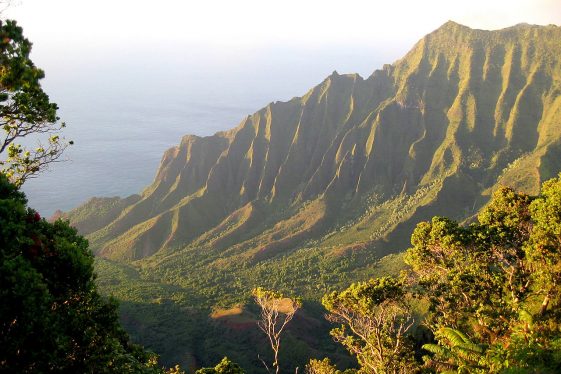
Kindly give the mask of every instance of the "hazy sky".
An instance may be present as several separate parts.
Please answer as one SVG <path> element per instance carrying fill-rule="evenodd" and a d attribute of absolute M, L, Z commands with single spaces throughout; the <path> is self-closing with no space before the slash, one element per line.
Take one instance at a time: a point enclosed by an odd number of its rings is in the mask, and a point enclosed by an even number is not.
<path fill-rule="evenodd" d="M 71 43 L 86 43 L 90 45 L 120 45 L 124 43 L 131 43 L 141 46 L 154 43 L 208 43 L 220 45 L 260 45 L 272 43 L 308 44 L 313 43 L 325 44 L 351 41 L 365 43 L 415 40 L 450 19 L 475 28 L 496 29 L 522 22 L 544 24 L 561 22 L 561 2 L 557 0 L 472 0 L 468 1 L 440 0 L 393 0 L 389 1 L 357 0 L 334 1 L 330 0 L 199 0 L 195 1 L 181 0 L 14 0 L 7 14 L 19 19 L 34 41 L 48 44 Z"/>
<path fill-rule="evenodd" d="M 497 29 L 523 22 L 538 24 L 561 24 L 561 0 L 357 0 L 196 0 L 11 0 L 12 5 L 2 15 L 17 19 L 24 28 L 25 34 L 34 44 L 33 57 L 37 64 L 51 74 L 56 74 L 56 70 L 68 70 L 86 64 L 92 67 L 124 64 L 131 68 L 129 61 L 144 61 L 145 65 L 159 66 L 188 64 L 190 69 L 218 69 L 226 64 L 229 68 L 238 64 L 241 69 L 261 51 L 279 49 L 274 58 L 282 54 L 302 55 L 302 59 L 325 59 L 325 50 L 346 55 L 349 61 L 362 59 L 364 54 L 375 55 L 387 64 L 402 56 L 416 41 L 448 20 L 452 20 L 474 28 Z M 379 66 L 341 63 L 333 60 L 333 68 L 345 72 L 358 72 L 366 76 Z"/>

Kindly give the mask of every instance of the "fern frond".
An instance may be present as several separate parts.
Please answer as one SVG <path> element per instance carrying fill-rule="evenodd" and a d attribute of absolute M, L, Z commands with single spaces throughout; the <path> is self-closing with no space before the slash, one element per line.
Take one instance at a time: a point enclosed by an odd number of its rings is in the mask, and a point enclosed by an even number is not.
<path fill-rule="evenodd" d="M 470 339 L 462 332 L 453 328 L 445 327 L 438 331 L 438 334 L 450 341 L 454 347 L 455 346 L 460 345 L 466 343 L 471 343 Z"/>
<path fill-rule="evenodd" d="M 475 353 L 479 354 L 483 354 L 483 353 L 485 350 L 483 346 L 473 343 L 469 342 L 468 343 L 464 343 L 457 346 L 459 348 L 463 350 L 468 350 Z"/>
<path fill-rule="evenodd" d="M 465 361 L 470 362 L 474 362 L 478 363 L 481 358 L 481 353 L 472 351 L 472 350 L 462 347 L 458 346 L 454 348 L 454 351 L 459 358 Z"/>
<path fill-rule="evenodd" d="M 435 344 L 424 344 L 422 347 L 423 349 L 432 353 L 442 358 L 443 358 L 447 359 L 451 357 L 451 353 L 450 350 L 442 346 Z"/>

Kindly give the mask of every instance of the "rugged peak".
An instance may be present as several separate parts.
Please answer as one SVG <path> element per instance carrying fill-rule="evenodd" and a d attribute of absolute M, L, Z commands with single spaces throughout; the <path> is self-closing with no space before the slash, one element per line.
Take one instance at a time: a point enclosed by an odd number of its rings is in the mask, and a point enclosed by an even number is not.
<path fill-rule="evenodd" d="M 524 29 L 539 28 L 537 29 L 544 28 L 555 28 L 559 26 L 557 26 L 552 24 L 545 26 L 533 24 L 525 23 L 519 23 L 515 25 L 504 29 Z"/>
<path fill-rule="evenodd" d="M 474 30 L 469 27 L 456 22 L 451 20 L 449 20 L 438 28 L 432 33 L 426 36 L 430 36 L 432 34 L 438 33 L 442 33 L 450 35 L 454 35 L 451 33 L 462 32 L 468 32 Z"/>
<path fill-rule="evenodd" d="M 469 29 L 470 28 L 466 26 L 456 22 L 452 20 L 449 20 L 443 24 L 439 29 L 443 30 L 447 30 L 461 28 Z"/>
<path fill-rule="evenodd" d="M 480 29 L 475 29 L 465 25 L 449 20 L 433 32 L 427 35 L 425 38 L 429 37 L 434 34 L 443 34 L 451 37 L 455 35 L 459 32 L 469 33 L 471 32 L 475 32 L 479 33 L 478 36 L 489 33 L 498 33 L 511 32 L 513 31 L 518 32 L 522 32 L 531 29 L 552 29 L 559 28 L 559 26 L 553 24 L 545 25 L 547 26 L 525 23 L 519 23 L 513 26 L 506 27 L 501 29 L 492 30 Z"/>

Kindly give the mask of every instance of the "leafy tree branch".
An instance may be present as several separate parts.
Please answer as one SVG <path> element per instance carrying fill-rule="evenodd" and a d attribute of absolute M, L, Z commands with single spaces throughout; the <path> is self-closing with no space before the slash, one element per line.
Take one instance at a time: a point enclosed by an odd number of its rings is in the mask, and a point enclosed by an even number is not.
<path fill-rule="evenodd" d="M 12 20 L 0 20 L 0 165 L 0 169 L 13 183 L 20 185 L 27 179 L 33 177 L 47 168 L 50 164 L 60 161 L 64 150 L 73 143 L 64 139 L 60 134 L 65 125 L 57 115 L 58 106 L 50 101 L 49 97 L 41 88 L 40 81 L 44 76 L 44 72 L 35 66 L 29 57 L 32 45 L 23 35 L 23 30 Z M 27 138 L 25 144 L 36 142 L 35 146 L 23 145 L 22 138 Z"/>

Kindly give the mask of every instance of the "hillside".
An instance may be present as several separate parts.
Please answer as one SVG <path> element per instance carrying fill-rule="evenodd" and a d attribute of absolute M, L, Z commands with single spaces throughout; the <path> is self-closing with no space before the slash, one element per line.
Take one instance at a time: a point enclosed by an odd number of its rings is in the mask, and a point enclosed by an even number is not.
<path fill-rule="evenodd" d="M 250 288 L 259 285 L 296 292 L 309 300 L 317 300 L 327 290 L 400 266 L 399 256 L 378 262 L 383 256 L 406 249 L 415 223 L 440 214 L 459 220 L 471 218 L 488 200 L 491 192 L 501 183 L 529 193 L 537 193 L 541 182 L 558 174 L 561 166 L 561 27 L 520 25 L 497 31 L 474 30 L 450 21 L 419 41 L 405 57 L 364 79 L 356 74 L 342 75 L 335 72 L 303 96 L 284 102 L 275 102 L 245 118 L 236 128 L 207 137 L 185 136 L 179 145 L 165 152 L 154 182 L 138 196 L 121 199 L 96 199 L 65 215 L 83 229 L 97 255 L 101 286 L 124 301 L 173 309 L 196 305 L 203 310 L 247 302 Z M 187 361 L 204 355 L 187 347 L 180 352 L 164 353 L 164 357 Z M 159 351 L 158 339 L 135 334 Z M 136 304 L 126 313 L 142 313 Z M 317 310 L 314 318 L 321 324 L 321 311 Z M 138 333 L 141 322 L 128 328 Z M 317 342 L 306 342 L 308 347 L 317 347 Z"/>

